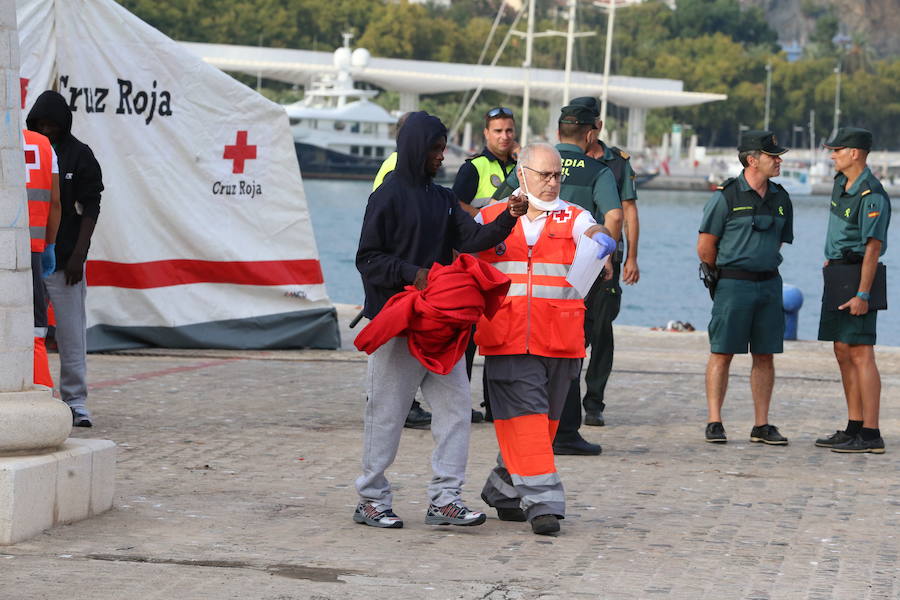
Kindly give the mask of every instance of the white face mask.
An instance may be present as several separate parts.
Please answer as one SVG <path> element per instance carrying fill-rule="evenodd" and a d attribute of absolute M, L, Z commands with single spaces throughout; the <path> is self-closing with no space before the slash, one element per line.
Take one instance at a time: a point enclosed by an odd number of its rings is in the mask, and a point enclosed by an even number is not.
<path fill-rule="evenodd" d="M 557 203 L 555 198 L 553 201 L 545 201 L 530 193 L 528 189 L 527 178 L 523 176 L 522 182 L 524 186 L 524 190 L 528 199 L 529 204 L 539 210 L 544 211 L 555 211 Z"/>

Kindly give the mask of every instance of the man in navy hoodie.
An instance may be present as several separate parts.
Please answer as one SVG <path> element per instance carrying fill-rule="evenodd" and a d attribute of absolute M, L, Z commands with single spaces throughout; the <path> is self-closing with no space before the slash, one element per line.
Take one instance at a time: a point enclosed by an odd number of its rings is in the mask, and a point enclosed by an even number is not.
<path fill-rule="evenodd" d="M 398 136 L 398 159 L 395 171 L 370 195 L 363 222 L 356 262 L 365 290 L 364 315 L 372 320 L 389 298 L 410 284 L 424 290 L 429 268 L 433 263 L 448 264 L 453 260 L 453 251 L 478 252 L 500 244 L 510 234 L 518 218 L 528 209 L 525 201 L 511 202 L 509 210 L 489 225 L 479 225 L 462 209 L 452 191 L 431 182 L 443 162 L 447 130 L 439 119 L 424 112 L 411 113 Z M 436 444 L 432 456 L 433 476 L 428 487 L 430 502 L 425 519 L 426 524 L 473 526 L 485 522 L 484 513 L 469 510 L 460 499 L 467 459 L 471 411 L 468 382 L 463 358 L 447 376 L 430 372 L 409 353 L 404 337 L 391 340 L 369 356 L 362 473 L 355 481 L 360 500 L 353 517 L 355 522 L 382 528 L 401 528 L 403 523 L 392 510 L 392 492 L 384 471 L 394 462 L 405 420 L 416 392 L 420 386 L 432 409 L 432 433 Z"/>
<path fill-rule="evenodd" d="M 103 188 L 101 168 L 90 148 L 71 134 L 73 115 L 68 103 L 61 94 L 48 89 L 37 98 L 26 120 L 28 129 L 41 133 L 49 139 L 58 156 L 61 215 L 55 248 L 56 270 L 44 280 L 47 292 L 56 316 L 56 339 L 59 352 L 60 368 L 59 389 L 61 397 L 70 407 L 73 417 L 73 425 L 80 427 L 92 427 L 91 416 L 86 405 L 88 393 L 86 366 L 86 283 L 84 278 L 85 264 L 95 226 L 99 217 L 101 196 Z"/>

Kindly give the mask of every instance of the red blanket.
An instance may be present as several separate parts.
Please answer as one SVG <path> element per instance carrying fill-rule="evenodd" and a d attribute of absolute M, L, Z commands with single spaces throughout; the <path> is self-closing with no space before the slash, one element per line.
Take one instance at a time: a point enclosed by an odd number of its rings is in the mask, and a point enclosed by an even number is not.
<path fill-rule="evenodd" d="M 462 254 L 450 265 L 446 266 L 435 263 L 429 272 L 427 286 L 421 291 L 412 286 L 406 286 L 405 290 L 391 297 L 375 318 L 360 332 L 354 343 L 359 350 L 370 354 L 393 337 L 406 335 L 410 353 L 432 372 L 443 375 L 449 373 L 465 352 L 473 326 L 484 313 L 490 319 L 502 305 L 510 285 L 510 278 L 484 261 L 467 254 Z"/>

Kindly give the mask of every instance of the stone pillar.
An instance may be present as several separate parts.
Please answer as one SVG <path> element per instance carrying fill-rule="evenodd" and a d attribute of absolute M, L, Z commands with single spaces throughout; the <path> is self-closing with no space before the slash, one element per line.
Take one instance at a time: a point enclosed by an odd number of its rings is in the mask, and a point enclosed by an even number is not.
<path fill-rule="evenodd" d="M 636 107 L 629 107 L 628 111 L 627 148 L 629 152 L 637 153 L 645 150 L 645 138 L 647 109 Z"/>
<path fill-rule="evenodd" d="M 66 440 L 72 428 L 71 412 L 65 404 L 52 396 L 52 389 L 33 385 L 33 299 L 27 201 L 25 189 L 25 169 L 21 130 L 18 38 L 14 0 L 0 0 L 0 545 L 16 543 L 54 525 L 82 519 L 111 507 L 115 462 L 115 444 L 101 440 Z"/>
<path fill-rule="evenodd" d="M 418 111 L 420 98 L 418 93 L 410 92 L 400 92 L 399 97 L 399 111 L 402 113 Z"/>

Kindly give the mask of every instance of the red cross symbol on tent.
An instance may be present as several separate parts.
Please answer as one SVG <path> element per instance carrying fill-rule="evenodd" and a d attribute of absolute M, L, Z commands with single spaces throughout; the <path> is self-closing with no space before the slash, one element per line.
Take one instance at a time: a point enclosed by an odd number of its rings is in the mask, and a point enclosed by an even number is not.
<path fill-rule="evenodd" d="M 224 151 L 223 158 L 233 160 L 233 173 L 243 173 L 246 160 L 257 159 L 257 145 L 248 145 L 248 131 L 238 131 L 236 137 L 236 141 L 234 145 L 226 145 Z"/>

